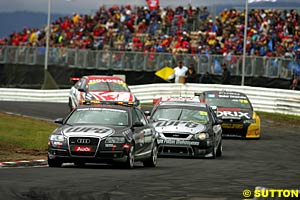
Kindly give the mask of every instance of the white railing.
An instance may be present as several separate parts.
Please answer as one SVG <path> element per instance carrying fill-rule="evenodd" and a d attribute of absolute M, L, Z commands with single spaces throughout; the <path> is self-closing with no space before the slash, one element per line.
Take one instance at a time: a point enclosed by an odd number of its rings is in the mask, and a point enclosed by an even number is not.
<path fill-rule="evenodd" d="M 158 97 L 179 96 L 193 96 L 195 92 L 201 92 L 207 90 L 231 90 L 246 93 L 252 103 L 255 110 L 260 111 L 275 113 L 298 115 L 300 116 L 300 91 L 277 89 L 255 87 L 226 85 L 210 84 L 182 84 L 166 83 L 164 84 L 152 84 L 129 86 L 132 91 L 142 103 L 152 103 L 153 99 Z M 43 102 L 52 102 L 67 103 L 68 101 L 69 89 L 51 90 L 21 89 L 11 88 L 0 88 L 0 101 L 20 101 Z"/>

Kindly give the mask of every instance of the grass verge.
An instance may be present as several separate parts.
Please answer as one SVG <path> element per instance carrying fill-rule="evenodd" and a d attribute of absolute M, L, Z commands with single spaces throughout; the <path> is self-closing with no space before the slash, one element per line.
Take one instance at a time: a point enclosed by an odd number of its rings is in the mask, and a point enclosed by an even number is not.
<path fill-rule="evenodd" d="M 8 114 L 0 113 L 0 162 L 5 161 L 20 160 L 43 159 L 46 157 L 47 147 L 48 138 L 50 134 L 57 126 L 56 124 L 42 120 Z"/>
<path fill-rule="evenodd" d="M 260 111 L 256 113 L 261 117 L 261 123 L 264 123 L 264 121 L 271 123 L 271 124 L 280 125 L 284 124 L 284 126 L 289 126 L 291 127 L 300 126 L 300 116 L 294 115 L 287 115 L 275 113 L 260 112 Z"/>

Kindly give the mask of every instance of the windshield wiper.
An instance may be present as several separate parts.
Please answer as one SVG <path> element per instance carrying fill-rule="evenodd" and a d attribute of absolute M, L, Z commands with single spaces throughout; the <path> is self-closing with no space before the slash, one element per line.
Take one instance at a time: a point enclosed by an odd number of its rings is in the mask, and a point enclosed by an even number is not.
<path fill-rule="evenodd" d="M 181 116 L 183 112 L 183 109 L 181 109 L 181 111 L 177 119 L 178 120 L 180 120 Z"/>
<path fill-rule="evenodd" d="M 63 124 L 66 125 L 73 126 L 73 124 L 67 123 Z"/>

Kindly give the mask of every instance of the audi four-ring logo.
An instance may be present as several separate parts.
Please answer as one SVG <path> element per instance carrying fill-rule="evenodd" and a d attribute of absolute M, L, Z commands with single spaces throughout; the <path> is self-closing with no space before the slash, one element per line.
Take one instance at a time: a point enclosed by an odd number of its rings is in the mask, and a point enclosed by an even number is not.
<path fill-rule="evenodd" d="M 89 144 L 91 142 L 90 139 L 77 139 L 77 143 L 82 144 Z"/>

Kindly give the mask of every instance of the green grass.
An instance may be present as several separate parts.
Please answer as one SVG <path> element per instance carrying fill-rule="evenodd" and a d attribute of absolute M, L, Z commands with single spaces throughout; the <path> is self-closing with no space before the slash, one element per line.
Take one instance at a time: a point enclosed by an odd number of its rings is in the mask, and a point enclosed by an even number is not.
<path fill-rule="evenodd" d="M 261 116 L 262 116 L 274 119 L 281 120 L 300 120 L 300 116 L 298 115 L 290 115 L 284 114 L 274 113 L 270 113 L 258 111 L 257 113 Z"/>
<path fill-rule="evenodd" d="M 48 138 L 51 133 L 57 126 L 56 124 L 49 122 L 41 120 L 18 116 L 0 113 L 0 149 L 13 148 L 29 149 L 42 150 L 47 149 L 47 144 Z"/>
<path fill-rule="evenodd" d="M 299 126 L 300 124 L 300 116 L 294 115 L 290 115 L 274 113 L 261 112 L 257 112 L 261 119 L 261 123 L 265 123 L 262 121 L 266 120 L 270 121 L 270 120 L 278 124 L 284 124 L 286 126 Z"/>

